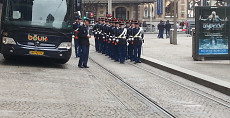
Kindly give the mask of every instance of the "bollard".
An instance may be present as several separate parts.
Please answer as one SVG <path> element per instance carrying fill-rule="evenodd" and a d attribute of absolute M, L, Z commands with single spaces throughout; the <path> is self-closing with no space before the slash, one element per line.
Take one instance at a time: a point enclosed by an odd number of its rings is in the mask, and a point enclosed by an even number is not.
<path fill-rule="evenodd" d="M 195 42 L 196 42 L 195 35 L 195 28 L 192 28 L 191 31 L 192 31 L 191 36 L 192 34 L 192 57 L 195 57 L 195 47 L 196 49 Z"/>
<path fill-rule="evenodd" d="M 174 29 L 170 29 L 170 44 L 173 44 L 173 35 Z"/>

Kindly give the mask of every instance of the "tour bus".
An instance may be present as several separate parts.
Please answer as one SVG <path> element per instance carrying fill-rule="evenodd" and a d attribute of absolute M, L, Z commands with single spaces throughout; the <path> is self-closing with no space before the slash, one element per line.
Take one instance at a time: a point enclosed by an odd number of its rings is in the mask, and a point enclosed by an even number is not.
<path fill-rule="evenodd" d="M 71 58 L 72 42 L 72 29 L 74 9 L 74 0 L 0 0 L 2 5 L 1 29 L 0 46 L 0 50 L 6 60 L 12 59 L 16 59 L 15 56 L 22 56 L 43 57 L 51 59 L 55 62 L 63 64 L 67 62 Z"/>

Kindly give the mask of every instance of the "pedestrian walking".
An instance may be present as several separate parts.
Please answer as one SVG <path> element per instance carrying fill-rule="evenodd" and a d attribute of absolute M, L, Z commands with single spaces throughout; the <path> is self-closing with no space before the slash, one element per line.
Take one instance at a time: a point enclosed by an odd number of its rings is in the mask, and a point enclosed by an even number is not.
<path fill-rule="evenodd" d="M 167 20 L 165 26 L 166 34 L 166 38 L 169 38 L 170 37 L 170 33 L 171 25 L 169 21 L 170 20 Z"/>
<path fill-rule="evenodd" d="M 87 64 L 88 63 L 89 49 L 90 44 L 89 42 L 89 38 L 91 38 L 91 35 L 89 33 L 89 29 L 90 19 L 86 19 L 85 18 L 84 23 L 79 29 L 79 44 L 82 48 L 82 50 L 78 66 L 80 68 L 89 68 Z"/>

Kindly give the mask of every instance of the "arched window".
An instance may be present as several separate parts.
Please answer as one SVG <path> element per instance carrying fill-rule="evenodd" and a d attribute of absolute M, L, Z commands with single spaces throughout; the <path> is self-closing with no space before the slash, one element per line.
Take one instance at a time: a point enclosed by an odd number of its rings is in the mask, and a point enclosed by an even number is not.
<path fill-rule="evenodd" d="M 122 19 L 126 19 L 126 8 L 122 7 L 118 7 L 116 10 L 116 18 Z"/>
<path fill-rule="evenodd" d="M 174 10 L 178 11 L 177 8 L 178 10 L 178 5 L 177 5 L 175 10 L 174 8 L 174 1 L 169 0 L 165 0 L 166 7 L 165 8 L 165 17 L 174 17 Z M 176 15 L 177 15 L 177 14 L 176 13 Z"/>
<path fill-rule="evenodd" d="M 148 17 L 148 9 L 144 9 L 144 17 Z"/>

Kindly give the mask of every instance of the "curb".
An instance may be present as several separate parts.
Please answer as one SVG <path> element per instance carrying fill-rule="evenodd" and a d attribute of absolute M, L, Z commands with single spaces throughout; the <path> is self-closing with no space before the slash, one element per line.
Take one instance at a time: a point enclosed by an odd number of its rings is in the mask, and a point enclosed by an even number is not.
<path fill-rule="evenodd" d="M 170 64 L 148 57 L 144 56 L 142 56 L 141 61 L 146 64 L 154 67 L 159 69 L 170 73 L 184 78 L 188 80 L 192 81 L 199 84 L 217 91 L 230 96 L 230 83 L 229 83 L 225 81 L 220 80 L 216 78 L 202 74 L 196 72 L 183 68 Z"/>

